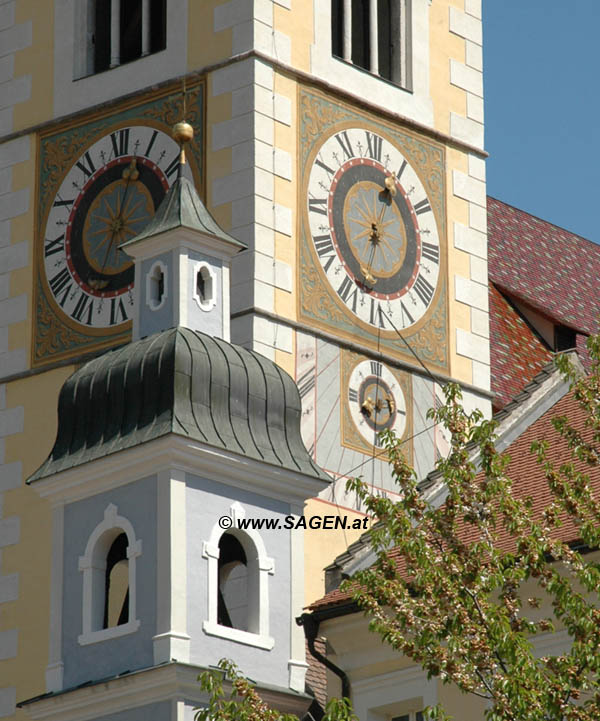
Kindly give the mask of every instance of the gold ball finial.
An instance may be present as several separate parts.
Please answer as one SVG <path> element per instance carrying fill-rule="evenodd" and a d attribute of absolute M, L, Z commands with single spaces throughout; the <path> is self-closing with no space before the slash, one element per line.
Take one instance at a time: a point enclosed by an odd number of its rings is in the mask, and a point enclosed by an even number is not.
<path fill-rule="evenodd" d="M 173 127 L 172 132 L 172 137 L 179 145 L 183 145 L 193 139 L 194 133 L 193 127 L 185 121 L 177 122 Z"/>

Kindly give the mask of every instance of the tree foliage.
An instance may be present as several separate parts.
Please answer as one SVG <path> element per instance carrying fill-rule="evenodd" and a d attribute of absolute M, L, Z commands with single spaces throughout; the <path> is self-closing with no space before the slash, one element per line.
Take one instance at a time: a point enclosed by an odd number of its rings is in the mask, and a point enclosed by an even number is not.
<path fill-rule="evenodd" d="M 268 706 L 261 698 L 252 682 L 241 674 L 236 665 L 231 660 L 221 659 L 217 669 L 204 672 L 199 678 L 201 687 L 208 695 L 208 705 L 196 711 L 195 721 L 298 721 L 297 717 L 291 714 L 284 714 Z M 323 721 L 358 721 L 353 713 L 348 699 L 331 699 L 327 705 Z"/>
<path fill-rule="evenodd" d="M 376 562 L 344 583 L 370 620 L 370 628 L 387 643 L 446 684 L 455 684 L 461 691 L 485 699 L 487 721 L 596 721 L 600 716 L 600 564 L 591 550 L 600 548 L 600 503 L 592 488 L 594 479 L 598 490 L 600 434 L 600 338 L 588 341 L 593 364 L 591 375 L 580 379 L 565 359 L 558 360 L 562 371 L 571 381 L 573 394 L 586 419 L 575 428 L 568 417 L 552 420 L 567 459 L 558 467 L 550 460 L 547 440 L 534 441 L 532 448 L 552 501 L 540 511 L 533 498 L 517 494 L 507 473 L 509 458 L 496 450 L 496 422 L 484 419 L 479 411 L 465 413 L 458 385 L 446 386 L 446 404 L 429 415 L 450 431 L 450 454 L 437 465 L 447 495 L 444 503 L 435 505 L 425 498 L 396 438 L 388 431 L 382 435 L 400 492 L 399 501 L 372 495 L 363 480 L 349 480 L 348 487 L 357 493 L 369 515 L 379 519 L 370 532 Z M 223 662 L 222 669 L 232 676 L 232 696 L 226 699 L 216 675 L 203 675 L 203 685 L 212 697 L 208 707 L 197 714 L 198 721 L 291 721 L 288 717 L 267 708 L 233 665 Z M 330 703 L 325 721 L 349 721 L 352 717 L 348 701 Z M 535 643 L 541 641 L 560 643 L 560 651 L 550 656 L 535 652 Z M 577 546 L 559 538 L 566 523 L 576 530 L 566 540 L 578 540 Z M 448 718 L 440 706 L 427 710 L 429 718 Z"/>
<path fill-rule="evenodd" d="M 600 502 L 593 492 L 591 473 L 598 482 L 600 435 L 600 341 L 596 337 L 588 343 L 593 360 L 592 374 L 580 379 L 564 358 L 558 363 L 572 382 L 572 391 L 586 418 L 581 427 L 574 427 L 568 418 L 555 418 L 552 422 L 568 459 L 557 468 L 549 458 L 547 440 L 537 440 L 531 445 L 551 494 L 551 503 L 538 510 L 532 497 L 513 494 L 513 482 L 505 474 L 510 459 L 497 451 L 495 442 L 496 422 L 483 419 L 479 411 L 468 414 L 462 408 L 460 390 L 455 384 L 446 387 L 446 404 L 429 415 L 451 432 L 451 453 L 437 464 L 448 494 L 444 504 L 436 507 L 426 501 L 396 439 L 388 432 L 384 439 L 402 495 L 398 501 L 372 496 L 360 479 L 350 483 L 372 515 L 380 521 L 370 533 L 377 560 L 372 567 L 356 574 L 352 581 L 353 596 L 370 618 L 370 627 L 393 647 L 422 666 L 430 675 L 486 700 L 488 721 L 590 721 L 600 719 L 600 566 L 591 550 L 600 547 Z M 562 648 L 554 655 L 537 655 L 535 640 L 548 640 L 551 633 Z M 560 528 L 570 523 L 576 531 L 560 541 Z M 439 707 L 433 716 L 445 717 Z"/>

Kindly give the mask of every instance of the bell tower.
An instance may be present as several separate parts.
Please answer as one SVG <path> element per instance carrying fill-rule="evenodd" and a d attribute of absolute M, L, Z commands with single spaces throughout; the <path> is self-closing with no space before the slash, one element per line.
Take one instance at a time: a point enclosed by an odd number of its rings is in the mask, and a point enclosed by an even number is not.
<path fill-rule="evenodd" d="M 134 314 L 134 341 L 85 364 L 62 385 L 58 406 L 58 434 L 49 457 L 27 482 L 53 507 L 50 645 L 46 674 L 47 694 L 22 703 L 35 719 L 39 713 L 57 721 L 75 704 L 75 719 L 105 719 L 120 711 L 146 720 L 187 719 L 204 701 L 196 675 L 225 657 L 248 669 L 274 705 L 302 715 L 312 699 L 304 694 L 305 657 L 303 632 L 294 622 L 304 603 L 304 556 L 302 531 L 289 521 L 303 513 L 304 502 L 324 489 L 329 480 L 309 456 L 300 436 L 301 401 L 292 377 L 260 354 L 229 343 L 229 259 L 246 246 L 220 229 L 181 170 L 185 160 L 183 144 L 190 127 L 179 123 L 174 134 L 182 146 L 179 174 L 147 228 L 122 247 L 134 257 L 139 301 Z"/>

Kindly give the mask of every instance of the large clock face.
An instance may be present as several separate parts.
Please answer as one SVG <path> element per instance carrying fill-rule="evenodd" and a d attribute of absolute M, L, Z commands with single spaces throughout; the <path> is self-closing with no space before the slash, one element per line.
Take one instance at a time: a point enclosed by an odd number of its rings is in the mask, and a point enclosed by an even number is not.
<path fill-rule="evenodd" d="M 119 128 L 102 136 L 86 148 L 65 173 L 49 208 L 44 233 L 43 268 L 49 292 L 58 310 L 77 326 L 87 329 L 117 329 L 131 318 L 133 307 L 134 262 L 120 249 L 120 245 L 138 234 L 152 217 L 177 173 L 179 148 L 169 135 L 151 126 L 133 125 Z"/>
<path fill-rule="evenodd" d="M 314 253 L 339 305 L 368 327 L 389 330 L 407 329 L 420 321 L 432 305 L 440 277 L 440 238 L 432 205 L 419 175 L 396 145 L 384 136 L 365 128 L 350 127 L 330 134 L 318 149 L 311 164 L 308 181 L 307 214 Z"/>

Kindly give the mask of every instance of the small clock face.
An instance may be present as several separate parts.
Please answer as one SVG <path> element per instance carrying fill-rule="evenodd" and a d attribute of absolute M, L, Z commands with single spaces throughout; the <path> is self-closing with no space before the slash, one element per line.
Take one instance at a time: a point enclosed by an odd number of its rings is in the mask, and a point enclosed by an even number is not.
<path fill-rule="evenodd" d="M 426 314 L 434 299 L 440 275 L 440 241 L 436 220 L 424 186 L 417 173 L 397 146 L 383 136 L 364 128 L 351 127 L 331 135 L 323 142 L 315 156 L 309 173 L 307 211 L 313 247 L 323 273 L 334 291 L 338 303 L 369 327 L 402 330 L 414 325 Z"/>
<path fill-rule="evenodd" d="M 405 432 L 407 416 L 406 401 L 400 384 L 390 370 L 379 361 L 365 360 L 358 363 L 351 372 L 348 384 L 348 403 L 351 417 L 362 437 L 371 445 L 382 446 L 378 434 L 385 429 L 393 430 L 400 439 Z"/>
<path fill-rule="evenodd" d="M 131 126 L 121 128 L 105 135 L 88 147 L 67 171 L 51 204 L 45 227 L 43 252 L 45 277 L 50 293 L 59 310 L 78 326 L 97 330 L 117 328 L 127 322 L 132 315 L 134 274 L 133 261 L 118 247 L 143 230 L 176 177 L 180 149 L 170 136 L 150 126 Z"/>

